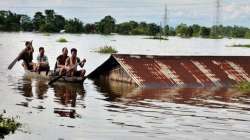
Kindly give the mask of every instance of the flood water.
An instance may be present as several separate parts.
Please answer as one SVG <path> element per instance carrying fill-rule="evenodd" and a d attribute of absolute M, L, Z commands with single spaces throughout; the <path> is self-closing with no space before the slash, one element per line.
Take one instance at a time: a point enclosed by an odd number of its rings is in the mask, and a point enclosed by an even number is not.
<path fill-rule="evenodd" d="M 233 139 L 250 139 L 250 94 L 246 93 L 241 93 L 233 89 L 160 89 L 156 90 L 148 89 L 133 89 L 126 85 L 120 83 L 85 80 L 84 85 L 61 84 L 57 84 L 53 86 L 48 86 L 46 81 L 35 79 L 31 79 L 24 76 L 24 72 L 19 61 L 11 71 L 6 70 L 9 64 L 24 47 L 24 41 L 29 40 L 33 40 L 33 45 L 36 51 L 34 55 L 36 57 L 39 46 L 44 46 L 52 68 L 54 65 L 56 56 L 60 54 L 62 48 L 66 47 L 70 48 L 74 47 L 79 50 L 78 55 L 87 59 L 85 68 L 88 74 L 106 60 L 110 55 L 99 54 L 93 51 L 99 47 L 105 45 L 112 45 L 121 53 L 146 54 L 171 55 L 250 55 L 250 49 L 246 48 L 237 48 L 227 47 L 227 45 L 238 44 L 250 44 L 250 40 L 236 39 L 224 39 L 218 40 L 194 38 L 188 39 L 182 39 L 174 37 L 170 37 L 168 41 L 148 40 L 143 36 L 124 36 L 116 35 L 108 36 L 79 34 L 52 34 L 48 36 L 36 33 L 0 33 L 0 71 L 1 75 L 0 82 L 0 112 L 6 111 L 6 116 L 10 116 L 17 117 L 17 121 L 21 122 L 22 126 L 16 132 L 5 137 L 7 139 L 37 139 L 63 139 L 67 140 L 90 139 L 102 139 L 112 140 L 121 139 L 186 139 L 190 140 L 197 139 Z M 70 42 L 66 43 L 59 43 L 55 41 L 61 37 L 64 37 Z"/>

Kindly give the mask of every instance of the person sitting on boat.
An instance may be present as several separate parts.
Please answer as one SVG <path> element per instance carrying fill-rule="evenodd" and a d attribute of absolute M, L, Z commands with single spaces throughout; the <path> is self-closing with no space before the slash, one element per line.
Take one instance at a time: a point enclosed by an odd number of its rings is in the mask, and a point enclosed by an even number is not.
<path fill-rule="evenodd" d="M 65 75 L 66 74 L 66 70 L 65 63 L 67 58 L 69 58 L 68 54 L 68 50 L 65 46 L 62 50 L 62 54 L 57 57 L 57 61 L 55 67 L 55 72 L 58 73 L 60 74 L 58 75 L 63 75 L 61 74 Z"/>
<path fill-rule="evenodd" d="M 44 47 L 40 47 L 39 50 L 39 55 L 37 57 L 37 62 L 35 70 L 36 71 L 41 72 L 39 71 L 44 71 L 48 72 L 50 69 L 48 59 L 49 58 L 45 55 L 45 51 Z"/>
<path fill-rule="evenodd" d="M 25 44 L 26 48 L 25 48 L 23 53 L 22 53 L 18 59 L 18 61 L 23 60 L 22 67 L 23 65 L 24 69 L 29 70 L 33 70 L 34 68 L 34 63 L 32 62 L 33 60 L 33 56 L 34 50 L 32 45 L 32 41 L 26 41 Z"/>
<path fill-rule="evenodd" d="M 77 49 L 73 48 L 71 50 L 71 57 L 67 58 L 66 61 L 65 66 L 67 71 L 67 75 L 70 76 L 79 76 L 84 77 L 86 71 L 83 69 L 78 71 L 77 68 L 78 65 L 82 68 L 86 62 L 86 59 L 84 59 L 81 61 L 80 62 L 80 58 L 77 57 Z"/>

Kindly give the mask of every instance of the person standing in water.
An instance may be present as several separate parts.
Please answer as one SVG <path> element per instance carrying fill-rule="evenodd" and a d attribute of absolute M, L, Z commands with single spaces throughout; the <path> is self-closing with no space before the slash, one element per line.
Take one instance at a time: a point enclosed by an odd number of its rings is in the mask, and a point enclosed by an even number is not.
<path fill-rule="evenodd" d="M 23 65 L 24 69 L 28 70 L 32 71 L 30 70 L 34 70 L 34 65 L 36 65 L 32 62 L 33 60 L 33 56 L 34 50 L 32 45 L 32 41 L 26 41 L 25 43 L 25 47 L 26 47 L 23 53 L 22 53 L 18 59 L 18 61 L 23 60 L 22 67 Z"/>

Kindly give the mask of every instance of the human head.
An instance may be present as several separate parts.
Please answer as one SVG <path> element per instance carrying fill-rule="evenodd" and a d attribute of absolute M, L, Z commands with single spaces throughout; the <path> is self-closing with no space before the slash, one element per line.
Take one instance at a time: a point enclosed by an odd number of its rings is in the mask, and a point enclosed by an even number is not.
<path fill-rule="evenodd" d="M 44 48 L 45 47 L 40 47 L 39 50 L 40 55 L 42 55 L 43 56 L 45 51 Z"/>
<path fill-rule="evenodd" d="M 77 55 L 77 49 L 76 48 L 72 48 L 71 51 L 71 53 L 72 57 L 76 57 Z"/>
<path fill-rule="evenodd" d="M 62 50 L 62 54 L 66 56 L 68 55 L 68 50 L 65 46 Z"/>
<path fill-rule="evenodd" d="M 32 42 L 28 41 L 27 42 L 26 40 L 25 45 L 28 50 L 30 50 L 32 46 Z"/>

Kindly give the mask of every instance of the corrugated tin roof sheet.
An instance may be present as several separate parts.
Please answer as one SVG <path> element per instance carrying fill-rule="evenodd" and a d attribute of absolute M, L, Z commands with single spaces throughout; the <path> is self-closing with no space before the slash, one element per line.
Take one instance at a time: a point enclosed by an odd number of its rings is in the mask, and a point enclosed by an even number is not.
<path fill-rule="evenodd" d="M 218 86 L 226 86 L 234 84 L 239 82 L 246 81 L 250 81 L 250 57 L 246 56 L 163 56 L 141 55 L 115 54 L 113 54 L 106 62 L 89 75 L 91 77 L 95 77 L 92 75 L 97 75 L 102 73 L 103 69 L 107 70 L 111 70 L 114 65 L 120 65 L 137 84 L 142 87 L 195 87 Z"/>

